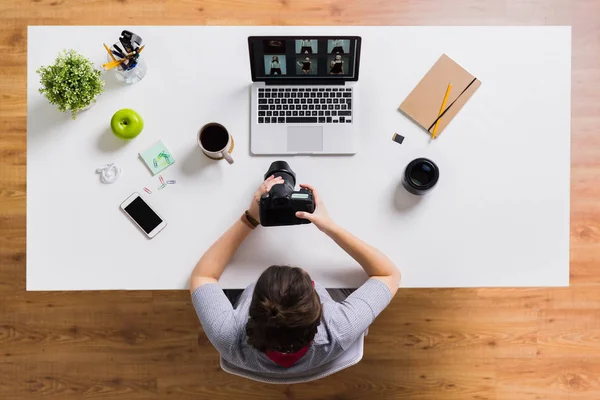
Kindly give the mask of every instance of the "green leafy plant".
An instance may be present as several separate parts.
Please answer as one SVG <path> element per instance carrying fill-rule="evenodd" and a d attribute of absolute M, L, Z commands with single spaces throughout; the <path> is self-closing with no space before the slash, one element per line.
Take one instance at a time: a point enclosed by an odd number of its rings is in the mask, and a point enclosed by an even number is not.
<path fill-rule="evenodd" d="M 36 71 L 40 76 L 41 88 L 38 90 L 48 99 L 51 104 L 55 104 L 61 112 L 71 111 L 73 120 L 76 118 L 77 112 L 87 107 L 94 102 L 96 97 L 103 92 L 104 82 L 100 78 L 101 71 L 94 68 L 92 62 L 84 56 L 78 53 L 74 50 L 63 50 L 57 57 L 54 64 L 46 67 L 41 67 Z"/>

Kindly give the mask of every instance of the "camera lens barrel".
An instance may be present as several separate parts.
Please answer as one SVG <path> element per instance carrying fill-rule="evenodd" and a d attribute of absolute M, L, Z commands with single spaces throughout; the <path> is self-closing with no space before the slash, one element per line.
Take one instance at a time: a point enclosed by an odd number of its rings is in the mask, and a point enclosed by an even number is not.
<path fill-rule="evenodd" d="M 287 183 L 291 185 L 292 191 L 295 186 L 296 182 L 296 178 L 295 174 L 287 162 L 283 161 L 274 161 L 271 165 L 266 173 L 264 177 L 265 180 L 272 175 L 276 176 L 281 176 Z"/>
<path fill-rule="evenodd" d="M 433 161 L 425 158 L 418 158 L 409 163 L 406 168 L 403 175 L 402 184 L 407 191 L 415 195 L 424 195 L 435 186 L 439 178 L 439 169 Z"/>

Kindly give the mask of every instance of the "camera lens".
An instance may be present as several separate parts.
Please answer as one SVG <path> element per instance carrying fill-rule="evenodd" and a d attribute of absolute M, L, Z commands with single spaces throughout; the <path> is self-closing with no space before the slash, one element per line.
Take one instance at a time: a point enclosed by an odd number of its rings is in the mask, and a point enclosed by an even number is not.
<path fill-rule="evenodd" d="M 410 172 L 410 178 L 413 183 L 418 186 L 426 186 L 431 182 L 434 177 L 433 168 L 429 165 L 425 163 L 420 163 L 415 165 Z"/>
<path fill-rule="evenodd" d="M 273 198 L 282 197 L 287 197 L 294 189 L 296 183 L 295 174 L 289 166 L 287 162 L 283 161 L 276 161 L 272 163 L 264 177 L 266 179 L 271 176 L 280 177 L 283 179 L 284 183 L 283 185 L 277 185 L 273 186 L 271 193 Z M 280 186 L 284 186 L 283 188 Z"/>
<path fill-rule="evenodd" d="M 277 161 L 273 162 L 264 176 L 264 179 L 266 179 L 272 175 L 276 177 L 280 177 L 287 183 L 285 184 L 290 184 L 292 191 L 296 183 L 295 174 L 290 168 L 288 163 L 284 161 Z"/>
<path fill-rule="evenodd" d="M 431 160 L 424 158 L 419 158 L 410 162 L 406 168 L 402 181 L 403 186 L 411 193 L 417 195 L 422 195 L 435 186 L 439 177 L 439 170 L 436 164 Z"/>

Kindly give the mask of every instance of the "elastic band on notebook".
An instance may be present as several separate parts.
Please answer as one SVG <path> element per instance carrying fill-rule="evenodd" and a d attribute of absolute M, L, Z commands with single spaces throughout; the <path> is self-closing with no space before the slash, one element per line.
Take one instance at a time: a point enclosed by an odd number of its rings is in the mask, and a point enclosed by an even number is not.
<path fill-rule="evenodd" d="M 438 120 L 440 120 L 444 115 L 452 106 L 469 88 L 477 79 L 478 78 L 474 78 L 467 86 L 451 104 L 436 118 L 431 125 L 427 130 L 430 131 L 434 127 Z"/>

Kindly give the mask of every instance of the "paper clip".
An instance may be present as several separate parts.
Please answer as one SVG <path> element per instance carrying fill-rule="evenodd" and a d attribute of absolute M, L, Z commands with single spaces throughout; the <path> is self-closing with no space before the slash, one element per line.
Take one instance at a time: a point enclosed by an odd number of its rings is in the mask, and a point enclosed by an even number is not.
<path fill-rule="evenodd" d="M 158 156 L 158 158 L 163 158 L 169 165 L 173 163 L 171 161 L 170 159 L 170 155 L 167 155 L 163 150 Z"/>
<path fill-rule="evenodd" d="M 162 190 L 165 186 L 166 188 L 166 184 L 162 184 L 159 188 L 158 186 L 158 190 Z"/>
<path fill-rule="evenodd" d="M 149 194 L 153 193 L 146 187 L 145 186 L 143 190 Z"/>
<path fill-rule="evenodd" d="M 174 180 L 169 180 L 165 183 L 170 184 L 174 184 L 177 182 Z"/>
<path fill-rule="evenodd" d="M 156 169 L 158 167 L 157 160 L 155 159 L 153 159 L 153 164 Z"/>
<path fill-rule="evenodd" d="M 161 176 L 163 175 L 159 176 L 160 183 L 161 182 L 164 186 L 165 183 L 164 178 Z"/>

